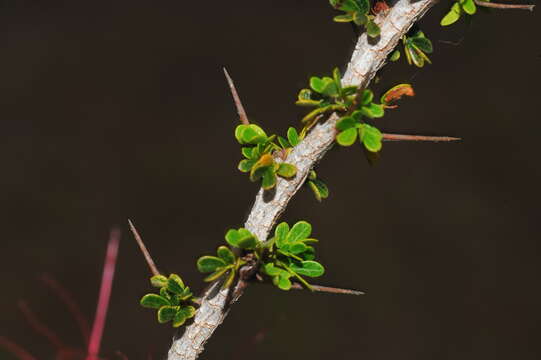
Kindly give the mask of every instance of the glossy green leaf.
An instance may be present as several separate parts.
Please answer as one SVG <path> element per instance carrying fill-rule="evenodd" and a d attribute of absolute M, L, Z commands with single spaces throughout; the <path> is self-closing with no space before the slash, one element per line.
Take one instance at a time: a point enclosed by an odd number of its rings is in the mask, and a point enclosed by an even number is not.
<path fill-rule="evenodd" d="M 259 242 L 257 238 L 253 235 L 250 234 L 249 236 L 245 236 L 240 238 L 238 242 L 238 247 L 242 249 L 248 250 L 252 250 L 256 248 Z"/>
<path fill-rule="evenodd" d="M 306 260 L 308 261 L 304 261 L 299 265 L 295 264 L 295 263 L 291 265 L 290 269 L 299 274 L 304 276 L 313 277 L 318 277 L 324 274 L 325 271 L 323 266 L 319 263 L 311 260 Z"/>
<path fill-rule="evenodd" d="M 244 144 L 258 144 L 267 141 L 267 136 L 263 129 L 258 126 L 254 124 L 247 125 L 243 124 L 236 127 L 235 136 L 239 142 L 239 143 Z"/>
<path fill-rule="evenodd" d="M 281 136 L 278 136 L 278 141 L 281 147 L 285 149 L 293 147 L 292 146 L 288 140 Z"/>
<path fill-rule="evenodd" d="M 180 294 L 183 292 L 184 288 L 184 284 L 182 280 L 179 276 L 175 274 L 171 274 L 169 277 L 167 284 L 167 290 L 174 294 Z"/>
<path fill-rule="evenodd" d="M 309 81 L 310 85 L 311 88 L 318 93 L 322 93 L 323 90 L 325 86 L 325 82 L 321 78 L 317 77 L 311 77 Z"/>
<path fill-rule="evenodd" d="M 325 183 L 318 179 L 314 179 L 309 181 L 308 184 L 314 193 L 315 196 L 317 201 L 321 201 L 321 200 L 326 198 L 329 196 L 329 192 L 328 188 Z"/>
<path fill-rule="evenodd" d="M 443 26 L 447 26 L 452 24 L 456 22 L 460 18 L 461 14 L 461 8 L 458 2 L 455 2 L 451 8 L 451 9 L 442 19 L 440 23 Z"/>
<path fill-rule="evenodd" d="M 372 103 L 370 104 L 362 107 L 360 110 L 363 114 L 364 115 L 370 118 L 380 118 L 384 116 L 384 106 L 381 104 Z"/>
<path fill-rule="evenodd" d="M 235 256 L 231 250 L 227 247 L 225 246 L 221 246 L 217 249 L 217 253 L 218 257 L 222 259 L 225 263 L 229 264 L 233 264 L 235 261 Z"/>
<path fill-rule="evenodd" d="M 238 165 L 238 169 L 242 172 L 250 172 L 253 167 L 257 161 L 258 160 L 248 159 L 243 159 L 245 160 L 241 160 Z"/>
<path fill-rule="evenodd" d="M 256 181 L 263 177 L 267 170 L 271 169 L 274 162 L 272 155 L 268 154 L 263 154 L 259 159 L 253 166 L 250 172 L 250 180 L 255 182 Z"/>
<path fill-rule="evenodd" d="M 185 323 L 186 319 L 184 313 L 180 310 L 176 312 L 173 318 L 172 326 L 176 328 L 181 326 Z"/>
<path fill-rule="evenodd" d="M 372 126 L 367 124 L 363 124 L 359 129 L 360 140 L 364 145 L 366 149 L 372 152 L 377 152 L 381 150 L 382 144 L 382 139 L 383 137 L 380 131 L 376 128 Z"/>
<path fill-rule="evenodd" d="M 339 15 L 334 17 L 333 20 L 336 22 L 344 23 L 345 22 L 349 22 L 353 21 L 353 15 L 351 14 L 342 14 L 344 15 Z"/>
<path fill-rule="evenodd" d="M 192 297 L 193 296 L 192 292 L 191 292 L 189 287 L 185 287 L 183 292 L 180 295 L 180 299 L 181 301 L 185 301 Z"/>
<path fill-rule="evenodd" d="M 295 255 L 301 254 L 302 253 L 307 250 L 307 247 L 303 242 L 299 241 L 300 242 L 296 242 L 289 245 L 289 252 Z"/>
<path fill-rule="evenodd" d="M 333 69 L 333 79 L 336 86 L 339 91 L 342 89 L 342 84 L 341 79 L 342 77 L 340 71 L 338 67 L 337 67 Z"/>
<path fill-rule="evenodd" d="M 331 97 L 335 97 L 339 95 L 339 89 L 333 79 L 329 77 L 324 77 L 323 79 L 324 83 L 324 86 L 321 92 L 321 94 Z"/>
<path fill-rule="evenodd" d="M 158 320 L 158 322 L 163 323 L 165 323 L 173 319 L 180 308 L 179 306 L 164 306 L 159 309 L 157 314 Z"/>
<path fill-rule="evenodd" d="M 350 128 L 346 130 L 341 132 L 336 136 L 336 142 L 342 146 L 351 146 L 355 141 L 357 137 L 357 129 L 355 128 Z"/>
<path fill-rule="evenodd" d="M 472 15 L 476 13 L 476 5 L 474 1 L 475 0 L 460 0 L 460 4 L 465 13 L 469 14 L 467 15 Z"/>
<path fill-rule="evenodd" d="M 357 12 L 353 14 L 353 20 L 355 24 L 359 26 L 367 24 L 369 20 L 368 16 L 366 14 L 359 12 Z"/>
<path fill-rule="evenodd" d="M 225 261 L 220 258 L 213 256 L 201 256 L 197 261 L 197 267 L 200 272 L 204 273 L 208 273 L 216 271 L 218 268 L 226 266 L 226 265 Z"/>
<path fill-rule="evenodd" d="M 279 275 L 281 276 L 277 276 L 273 277 L 273 283 L 279 288 L 283 290 L 290 290 L 292 285 L 290 279 L 289 281 L 289 276 L 285 276 Z"/>
<path fill-rule="evenodd" d="M 296 102 L 296 105 L 303 106 L 317 106 L 324 100 L 314 100 L 312 97 L 313 92 L 309 89 L 303 89 L 298 93 L 298 98 Z"/>
<path fill-rule="evenodd" d="M 299 142 L 300 142 L 298 133 L 296 129 L 292 127 L 289 127 L 287 132 L 287 136 L 289 143 L 293 146 L 295 146 L 299 144 Z"/>
<path fill-rule="evenodd" d="M 361 104 L 364 105 L 369 105 L 373 100 L 374 95 L 372 91 L 369 89 L 364 89 L 361 98 Z"/>
<path fill-rule="evenodd" d="M 196 311 L 195 307 L 191 306 L 185 306 L 181 308 L 180 312 L 182 312 L 187 320 L 194 317 L 196 313 Z"/>
<path fill-rule="evenodd" d="M 150 278 L 151 285 L 155 287 L 159 288 L 167 286 L 167 277 L 166 277 L 162 275 L 155 275 Z"/>
<path fill-rule="evenodd" d="M 295 243 L 295 242 L 303 240 L 309 237 L 311 233 L 312 229 L 312 227 L 308 222 L 304 221 L 300 221 L 293 225 L 286 238 L 286 242 L 289 243 Z"/>
<path fill-rule="evenodd" d="M 222 276 L 228 271 L 231 271 L 231 267 L 230 266 L 226 266 L 228 267 L 217 268 L 217 270 L 203 279 L 206 282 L 211 282 L 216 280 Z"/>
<path fill-rule="evenodd" d="M 340 131 L 344 131 L 351 128 L 355 128 L 357 126 L 358 122 L 357 120 L 350 116 L 345 116 L 341 118 L 340 118 L 336 124 L 336 129 Z"/>
<path fill-rule="evenodd" d="M 242 147 L 241 150 L 242 155 L 248 159 L 249 159 L 253 156 L 252 155 L 253 148 L 249 147 Z"/>
<path fill-rule="evenodd" d="M 393 62 L 394 62 L 400 59 L 400 54 L 401 56 L 400 50 L 395 50 L 390 56 L 389 60 Z"/>
<path fill-rule="evenodd" d="M 365 24 L 367 35 L 373 38 L 374 38 L 379 36 L 381 31 L 380 27 L 374 22 L 374 21 L 370 20 Z"/>
<path fill-rule="evenodd" d="M 269 190 L 273 188 L 276 184 L 277 178 L 276 179 L 276 174 L 273 168 L 268 167 L 263 173 L 262 180 L 262 188 L 265 190 Z"/>
<path fill-rule="evenodd" d="M 282 248 L 285 244 L 287 235 L 289 232 L 289 225 L 285 222 L 281 222 L 275 229 L 275 239 L 276 245 L 278 248 Z"/>
<path fill-rule="evenodd" d="M 297 169 L 294 165 L 287 163 L 280 163 L 277 172 L 278 175 L 285 178 L 290 178 L 295 176 L 297 171 Z"/>
<path fill-rule="evenodd" d="M 427 38 L 419 31 L 417 36 L 412 37 L 410 40 L 417 48 L 425 53 L 429 54 L 433 52 L 433 46 L 431 41 Z"/>
<path fill-rule="evenodd" d="M 155 294 L 146 294 L 141 298 L 140 303 L 141 306 L 148 308 L 158 309 L 163 306 L 169 306 L 171 305 L 170 301 L 163 297 L 159 295 Z"/>

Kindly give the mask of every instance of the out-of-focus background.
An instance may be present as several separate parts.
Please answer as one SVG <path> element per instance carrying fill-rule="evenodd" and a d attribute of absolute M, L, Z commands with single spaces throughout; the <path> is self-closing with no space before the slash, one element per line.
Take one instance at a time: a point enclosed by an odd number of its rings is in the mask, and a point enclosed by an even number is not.
<path fill-rule="evenodd" d="M 163 358 L 176 331 L 156 323 L 153 311 L 138 306 L 139 297 L 148 291 L 148 269 L 125 225 L 129 217 L 136 223 L 162 272 L 177 272 L 197 291 L 204 286 L 194 264 L 198 256 L 216 251 L 227 228 L 242 226 L 258 187 L 235 168 L 242 155 L 232 133 L 238 119 L 221 69 L 225 65 L 233 77 L 251 119 L 270 131 L 281 133 L 299 120 L 305 110 L 294 105 L 296 95 L 310 76 L 328 74 L 334 66 L 344 67 L 355 41 L 350 25 L 332 23 L 333 11 L 326 1 L 172 1 L 4 0 L 0 9 L 0 195 L 1 261 L 0 332 L 24 346 L 40 360 L 54 355 L 47 341 L 30 331 L 15 303 L 25 298 L 36 314 L 59 333 L 67 344 L 83 347 L 74 322 L 54 295 L 36 279 L 46 271 L 71 290 L 85 313 L 93 318 L 109 228 L 117 223 L 124 230 L 110 309 L 103 340 L 102 354 L 110 357 L 118 349 L 132 359 Z M 209 342 L 201 359 L 343 359 L 537 359 L 539 355 L 540 294 L 539 217 L 540 190 L 539 141 L 539 109 L 541 52 L 539 11 L 492 11 L 445 29 L 438 24 L 449 5 L 440 3 L 419 23 L 434 45 L 433 63 L 420 70 L 401 61 L 386 67 L 374 89 L 378 94 L 397 83 L 413 82 L 417 95 L 377 122 L 384 131 L 462 137 L 460 144 L 385 143 L 380 162 L 371 168 L 359 147 L 333 149 L 316 169 L 330 187 L 331 197 L 319 205 L 307 189 L 298 192 L 283 217 L 291 223 L 303 218 L 313 223 L 321 260 L 328 272 L 318 283 L 366 290 L 367 296 L 353 297 L 280 291 L 270 286 L 251 286 L 226 321 Z M 0 350 L 0 359 L 14 358 Z"/>

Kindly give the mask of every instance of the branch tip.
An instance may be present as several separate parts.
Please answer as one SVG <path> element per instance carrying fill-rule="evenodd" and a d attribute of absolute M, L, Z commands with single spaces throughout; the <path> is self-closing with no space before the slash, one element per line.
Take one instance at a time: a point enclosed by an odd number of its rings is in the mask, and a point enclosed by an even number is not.
<path fill-rule="evenodd" d="M 140 249 L 143 254 L 152 274 L 155 276 L 160 275 L 160 273 L 157 268 L 152 258 L 141 237 L 134 225 L 130 219 L 128 219 L 128 223 L 131 231 Z"/>
<path fill-rule="evenodd" d="M 249 121 L 245 110 L 243 106 L 235 86 L 233 81 L 225 67 L 223 67 L 223 70 L 227 81 L 230 88 L 231 94 L 232 94 L 239 118 L 240 122 L 243 124 L 248 125 Z"/>

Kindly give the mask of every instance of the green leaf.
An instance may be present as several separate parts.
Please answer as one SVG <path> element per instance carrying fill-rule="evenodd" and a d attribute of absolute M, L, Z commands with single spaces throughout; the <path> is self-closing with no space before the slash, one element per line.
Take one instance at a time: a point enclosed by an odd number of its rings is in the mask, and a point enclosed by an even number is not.
<path fill-rule="evenodd" d="M 342 88 L 341 78 L 341 74 L 339 68 L 337 67 L 333 69 L 333 79 L 336 86 L 339 91 L 340 92 Z"/>
<path fill-rule="evenodd" d="M 324 267 L 319 263 L 315 261 L 308 260 L 302 262 L 300 267 L 294 263 L 290 266 L 291 270 L 292 270 L 298 274 L 310 277 L 318 277 L 324 274 Z"/>
<path fill-rule="evenodd" d="M 340 131 L 344 131 L 348 129 L 353 128 L 358 124 L 357 120 L 350 116 L 345 116 L 341 118 L 340 118 L 337 123 L 336 125 L 336 129 Z"/>
<path fill-rule="evenodd" d="M 380 118 L 384 116 L 384 109 L 383 105 L 374 103 L 372 103 L 366 106 L 362 106 L 360 110 L 362 114 L 370 118 Z"/>
<path fill-rule="evenodd" d="M 411 66 L 412 63 L 418 67 L 423 67 L 424 65 L 424 59 L 417 49 L 416 49 L 414 45 L 410 43 L 408 43 L 405 47 L 405 51 L 407 56 L 408 62 Z"/>
<path fill-rule="evenodd" d="M 243 159 L 245 160 L 241 160 L 238 165 L 238 169 L 242 172 L 249 172 L 253 167 L 257 160 L 251 159 Z"/>
<path fill-rule="evenodd" d="M 382 144 L 382 140 L 383 136 L 380 131 L 376 128 L 370 125 L 366 124 L 362 124 L 362 125 L 359 129 L 359 134 L 360 140 L 364 145 L 366 149 L 372 152 L 377 152 L 381 150 Z"/>
<path fill-rule="evenodd" d="M 167 306 L 171 305 L 170 301 L 163 297 L 159 295 L 155 294 L 146 294 L 141 298 L 140 303 L 141 306 L 148 308 L 158 309 L 163 306 Z"/>
<path fill-rule="evenodd" d="M 206 277 L 204 279 L 205 282 L 211 282 L 216 280 L 222 276 L 224 275 L 224 273 L 231 269 L 231 266 L 226 266 L 228 267 L 219 268 L 214 272 Z"/>
<path fill-rule="evenodd" d="M 419 49 L 424 52 L 429 54 L 433 52 L 433 46 L 431 41 L 427 38 L 420 31 L 416 34 L 421 34 L 419 35 L 411 38 L 411 42 Z"/>
<path fill-rule="evenodd" d="M 365 14 L 369 12 L 370 8 L 370 1 L 368 0 L 355 0 L 356 4 L 357 2 L 358 11 Z"/>
<path fill-rule="evenodd" d="M 323 79 L 316 77 L 311 77 L 309 81 L 310 85 L 311 88 L 318 93 L 322 93 L 325 86 L 325 81 L 324 83 Z"/>
<path fill-rule="evenodd" d="M 353 15 L 351 14 L 342 14 L 344 15 L 339 15 L 334 17 L 333 19 L 335 22 L 346 23 L 344 22 L 349 22 L 353 21 Z"/>
<path fill-rule="evenodd" d="M 274 160 L 271 154 L 263 154 L 259 159 L 253 166 L 250 172 L 250 180 L 254 182 L 258 180 L 262 177 L 264 176 L 268 169 L 272 169 L 272 167 L 274 164 Z"/>
<path fill-rule="evenodd" d="M 280 268 L 275 267 L 273 263 L 267 263 L 263 265 L 263 270 L 267 275 L 272 276 L 276 276 L 280 274 L 283 270 L 279 269 Z"/>
<path fill-rule="evenodd" d="M 329 194 L 329 192 L 328 188 L 325 183 L 318 179 L 314 179 L 309 181 L 308 184 L 314 193 L 315 196 L 317 201 L 321 201 L 323 199 L 327 198 Z"/>
<path fill-rule="evenodd" d="M 380 27 L 374 22 L 375 21 L 370 20 L 365 24 L 367 35 L 373 38 L 374 38 L 379 36 L 381 31 Z"/>
<path fill-rule="evenodd" d="M 394 62 L 398 60 L 399 60 L 400 56 L 401 55 L 400 50 L 399 51 L 398 49 L 394 51 L 391 55 L 389 59 L 390 61 Z"/>
<path fill-rule="evenodd" d="M 280 163 L 277 172 L 278 175 L 285 178 L 290 178 L 295 176 L 297 171 L 297 169 L 294 165 L 287 163 Z"/>
<path fill-rule="evenodd" d="M 372 101 L 374 96 L 373 92 L 369 89 L 364 89 L 361 98 L 361 104 L 364 105 L 369 105 Z"/>
<path fill-rule="evenodd" d="M 180 294 L 183 292 L 184 288 L 184 284 L 182 280 L 178 275 L 174 274 L 170 274 L 167 284 L 167 290 L 174 294 Z"/>
<path fill-rule="evenodd" d="M 235 256 L 231 250 L 227 247 L 225 246 L 221 246 L 217 249 L 217 253 L 218 257 L 222 259 L 225 263 L 229 264 L 233 264 L 235 261 Z"/>
<path fill-rule="evenodd" d="M 455 2 L 451 8 L 451 9 L 442 19 L 440 23 L 441 26 L 447 26 L 452 24 L 456 22 L 460 18 L 461 14 L 461 8 L 458 2 Z"/>
<path fill-rule="evenodd" d="M 251 159 L 252 157 L 252 153 L 254 148 L 250 147 L 242 147 L 241 150 L 242 155 L 248 159 Z"/>
<path fill-rule="evenodd" d="M 240 235 L 238 231 L 238 230 L 233 229 L 229 229 L 226 233 L 225 235 L 225 239 L 227 243 L 231 245 L 231 246 L 238 247 L 238 240 L 239 242 L 241 236 Z"/>
<path fill-rule="evenodd" d="M 195 307 L 191 306 L 184 306 L 186 307 L 181 307 L 183 308 L 179 311 L 183 313 L 186 319 L 189 319 L 194 317 L 196 313 L 196 311 Z"/>
<path fill-rule="evenodd" d="M 273 188 L 276 184 L 277 178 L 276 179 L 276 174 L 273 168 L 269 167 L 263 172 L 262 183 L 262 188 L 265 190 L 269 190 Z"/>
<path fill-rule="evenodd" d="M 289 252 L 290 252 L 295 255 L 301 254 L 302 253 L 307 250 L 307 246 L 301 241 L 297 242 L 296 242 L 289 245 Z"/>
<path fill-rule="evenodd" d="M 238 125 L 235 131 L 235 136 L 239 142 L 244 145 L 245 144 L 251 144 L 255 145 L 267 141 L 267 136 L 263 129 L 258 126 L 254 124 L 244 125 Z"/>
<path fill-rule="evenodd" d="M 166 277 L 162 275 L 155 275 L 150 278 L 151 285 L 155 287 L 159 288 L 167 286 L 167 277 Z"/>
<path fill-rule="evenodd" d="M 293 147 L 292 146 L 287 139 L 283 138 L 282 136 L 278 136 L 278 141 L 281 147 L 285 149 L 289 148 Z"/>
<path fill-rule="evenodd" d="M 280 249 L 285 243 L 287 235 L 289 232 L 289 225 L 285 222 L 283 222 L 276 226 L 275 233 L 275 238 L 276 244 Z"/>
<path fill-rule="evenodd" d="M 238 247 L 242 249 L 248 250 L 252 250 L 256 248 L 258 244 L 258 240 L 255 236 L 250 234 L 249 236 L 245 236 L 240 239 L 238 243 Z"/>
<path fill-rule="evenodd" d="M 201 256 L 197 261 L 197 267 L 200 272 L 204 273 L 208 273 L 216 271 L 219 267 L 223 267 L 227 264 L 220 258 L 213 256 Z"/>
<path fill-rule="evenodd" d="M 193 296 L 192 292 L 191 292 L 189 287 L 185 287 L 183 292 L 180 295 L 180 299 L 181 301 L 185 301 L 192 297 Z"/>
<path fill-rule="evenodd" d="M 325 84 L 321 92 L 321 94 L 331 97 L 337 97 L 339 94 L 339 89 L 332 78 L 328 77 L 324 77 L 323 80 Z"/>
<path fill-rule="evenodd" d="M 312 99 L 312 91 L 309 89 L 303 89 L 299 92 L 298 96 L 298 100 L 296 101 L 296 105 L 303 106 L 317 106 L 324 100 L 316 100 Z"/>
<path fill-rule="evenodd" d="M 460 0 L 460 3 L 463 10 L 469 15 L 474 15 L 476 12 L 476 5 L 474 1 L 475 0 Z"/>
<path fill-rule="evenodd" d="M 359 12 L 355 12 L 353 15 L 353 20 L 355 24 L 359 26 L 364 25 L 369 21 L 369 19 L 367 15 L 363 13 Z"/>
<path fill-rule="evenodd" d="M 283 290 L 290 290 L 292 285 L 290 279 L 289 281 L 289 276 L 282 276 L 283 273 L 280 274 L 282 275 L 273 277 L 273 283 L 279 288 Z"/>
<path fill-rule="evenodd" d="M 180 310 L 176 312 L 173 318 L 172 326 L 176 328 L 179 327 L 185 323 L 186 319 L 184 313 Z"/>
<path fill-rule="evenodd" d="M 341 132 L 336 136 L 336 140 L 339 145 L 344 146 L 351 146 L 355 141 L 357 137 L 357 129 L 355 128 L 350 128 L 346 130 Z"/>
<path fill-rule="evenodd" d="M 358 88 L 358 86 L 354 85 L 349 85 L 351 86 L 347 86 L 342 89 L 342 96 L 347 96 L 355 94 Z"/>
<path fill-rule="evenodd" d="M 179 306 L 164 306 L 159 309 L 157 314 L 158 318 L 158 322 L 163 323 L 165 323 L 173 319 L 180 308 Z"/>
<path fill-rule="evenodd" d="M 296 129 L 292 127 L 289 127 L 287 132 L 287 136 L 289 143 L 293 146 L 295 146 L 299 144 L 300 140 L 299 141 L 299 136 Z"/>
<path fill-rule="evenodd" d="M 312 227 L 308 222 L 304 221 L 300 221 L 293 225 L 286 238 L 286 242 L 291 244 L 301 240 L 303 240 L 309 237 L 311 233 L 312 229 Z"/>

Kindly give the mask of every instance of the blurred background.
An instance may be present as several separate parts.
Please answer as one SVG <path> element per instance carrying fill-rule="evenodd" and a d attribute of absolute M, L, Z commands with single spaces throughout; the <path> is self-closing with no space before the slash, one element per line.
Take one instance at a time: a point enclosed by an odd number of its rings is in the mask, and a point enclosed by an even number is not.
<path fill-rule="evenodd" d="M 329 74 L 335 65 L 344 68 L 356 41 L 350 25 L 332 23 L 335 14 L 326 1 L 171 1 L 5 0 L 0 2 L 0 164 L 1 283 L 0 334 L 17 342 L 40 359 L 53 358 L 53 350 L 45 339 L 32 332 L 16 306 L 20 298 L 69 345 L 83 348 L 81 337 L 65 306 L 37 278 L 46 271 L 70 290 L 87 316 L 93 319 L 109 229 L 118 224 L 123 232 L 112 297 L 101 352 L 110 359 L 118 349 L 131 359 L 164 358 L 175 332 L 170 326 L 157 325 L 154 312 L 138 306 L 139 297 L 150 290 L 148 269 L 126 225 L 128 217 L 134 221 L 162 272 L 178 272 L 190 286 L 199 291 L 204 285 L 194 263 L 199 256 L 214 252 L 228 228 L 242 226 L 259 186 L 235 169 L 242 155 L 232 133 L 238 118 L 221 69 L 225 65 L 234 79 L 250 118 L 270 132 L 283 133 L 301 118 L 305 110 L 294 105 L 296 95 L 311 75 Z M 433 64 L 420 70 L 405 63 L 405 59 L 386 67 L 374 89 L 378 95 L 396 83 L 411 82 L 417 94 L 376 123 L 383 131 L 463 137 L 462 143 L 385 143 L 379 163 L 370 167 L 359 147 L 332 149 L 316 169 L 330 187 L 330 198 L 318 204 L 308 189 L 300 190 L 282 218 L 290 223 L 304 218 L 313 224 L 321 261 L 328 271 L 319 284 L 366 290 L 367 296 L 355 297 L 280 291 L 270 286 L 251 286 L 207 345 L 201 359 L 299 359 L 358 358 L 374 360 L 401 359 L 538 359 L 540 347 L 539 229 L 540 178 L 539 155 L 540 12 L 493 11 L 444 29 L 438 25 L 449 5 L 437 5 L 419 24 L 434 44 Z M 0 349 L 0 359 L 14 358 Z"/>

